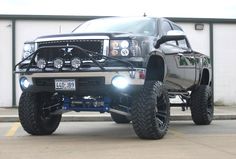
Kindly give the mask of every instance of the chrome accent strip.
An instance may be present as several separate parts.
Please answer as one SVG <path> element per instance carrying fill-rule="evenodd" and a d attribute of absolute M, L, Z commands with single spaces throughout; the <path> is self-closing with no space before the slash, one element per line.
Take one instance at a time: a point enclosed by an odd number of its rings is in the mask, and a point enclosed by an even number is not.
<path fill-rule="evenodd" d="M 35 52 L 38 48 L 38 43 L 35 42 L 34 46 L 35 44 L 35 50 L 34 50 Z"/>
<path fill-rule="evenodd" d="M 35 42 L 40 42 L 53 41 L 68 40 L 78 40 L 76 39 L 80 40 L 84 40 L 82 39 L 87 40 L 109 40 L 109 37 L 107 36 L 69 36 L 65 37 L 60 37 L 44 38 L 40 38 L 35 40 Z"/>
<path fill-rule="evenodd" d="M 108 56 L 109 52 L 109 40 L 104 40 L 103 51 L 103 55 Z"/>

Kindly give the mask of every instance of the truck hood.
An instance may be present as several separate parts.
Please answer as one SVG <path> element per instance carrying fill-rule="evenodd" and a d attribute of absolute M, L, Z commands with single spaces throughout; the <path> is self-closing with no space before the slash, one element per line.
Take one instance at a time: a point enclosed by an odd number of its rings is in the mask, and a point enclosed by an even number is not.
<path fill-rule="evenodd" d="M 71 33 L 69 34 L 60 34 L 52 35 L 42 36 L 35 39 L 35 42 L 46 41 L 61 40 L 65 39 L 67 40 L 79 38 L 84 39 L 82 38 L 89 39 L 97 39 L 95 38 L 102 39 L 125 39 L 129 38 L 132 39 L 136 37 L 131 33 Z"/>

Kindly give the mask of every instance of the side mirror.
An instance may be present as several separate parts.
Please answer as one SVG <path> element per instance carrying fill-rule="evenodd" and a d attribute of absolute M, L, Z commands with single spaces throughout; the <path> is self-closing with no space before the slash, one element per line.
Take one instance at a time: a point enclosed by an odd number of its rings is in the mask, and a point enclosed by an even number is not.
<path fill-rule="evenodd" d="M 165 35 L 161 36 L 161 38 L 157 40 L 156 45 L 155 43 L 155 47 L 156 49 L 160 47 L 160 45 L 166 42 L 171 41 L 183 40 L 187 38 L 186 37 L 183 33 L 182 31 L 172 30 L 170 31 L 169 32 L 168 30 L 167 35 Z"/>

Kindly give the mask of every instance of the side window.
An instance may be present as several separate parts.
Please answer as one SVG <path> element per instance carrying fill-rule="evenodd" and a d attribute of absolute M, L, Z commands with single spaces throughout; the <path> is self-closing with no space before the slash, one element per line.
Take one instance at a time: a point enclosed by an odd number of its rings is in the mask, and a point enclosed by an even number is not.
<path fill-rule="evenodd" d="M 184 49 L 188 49 L 188 46 L 186 40 L 185 39 L 183 40 L 178 40 L 177 43 L 178 46 Z M 172 24 L 174 30 L 184 31 L 181 29 L 181 28 L 174 24 Z"/>
<path fill-rule="evenodd" d="M 162 28 L 164 35 L 167 35 L 167 32 L 171 30 L 172 30 L 170 23 L 167 21 L 163 21 L 162 26 Z M 166 44 L 177 45 L 176 41 L 170 41 L 165 43 L 168 43 Z"/>
<path fill-rule="evenodd" d="M 186 40 L 185 39 L 183 40 L 178 40 L 177 42 L 179 47 L 186 49 L 188 49 L 188 46 Z"/>
<path fill-rule="evenodd" d="M 166 21 L 163 21 L 162 25 L 162 29 L 165 35 L 167 35 L 167 32 L 171 30 L 172 30 L 170 23 Z"/>

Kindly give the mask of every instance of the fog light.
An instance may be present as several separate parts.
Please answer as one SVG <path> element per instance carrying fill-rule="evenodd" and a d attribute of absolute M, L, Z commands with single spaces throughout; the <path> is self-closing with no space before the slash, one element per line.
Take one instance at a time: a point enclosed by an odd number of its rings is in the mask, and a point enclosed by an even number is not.
<path fill-rule="evenodd" d="M 30 85 L 30 84 L 29 80 L 25 77 L 22 77 L 20 80 L 20 85 L 23 89 L 27 89 Z"/>
<path fill-rule="evenodd" d="M 76 68 L 76 69 L 80 67 L 81 63 L 81 60 L 78 58 L 73 58 L 71 61 L 71 63 L 72 67 Z"/>
<path fill-rule="evenodd" d="M 59 69 L 62 68 L 64 63 L 62 59 L 58 58 L 54 60 L 54 67 Z"/>
<path fill-rule="evenodd" d="M 45 68 L 46 66 L 46 61 L 43 59 L 39 59 L 37 62 L 37 67 L 41 69 Z"/>
<path fill-rule="evenodd" d="M 112 85 L 117 88 L 119 89 L 123 89 L 127 87 L 128 85 L 128 81 L 125 77 L 121 76 L 115 76 L 112 80 Z"/>

